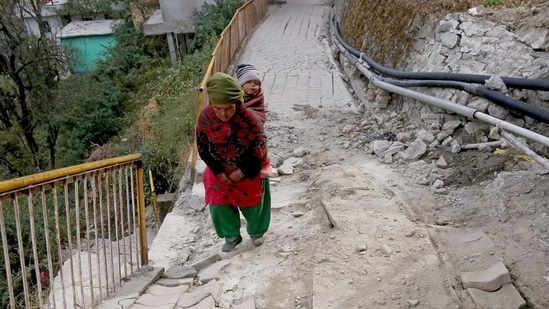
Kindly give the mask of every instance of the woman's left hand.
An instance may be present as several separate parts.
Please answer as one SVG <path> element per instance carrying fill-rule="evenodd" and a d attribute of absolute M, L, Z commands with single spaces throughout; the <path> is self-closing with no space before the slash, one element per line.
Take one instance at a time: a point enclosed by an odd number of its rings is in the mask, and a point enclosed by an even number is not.
<path fill-rule="evenodd" d="M 242 180 L 243 176 L 244 176 L 240 169 L 237 169 L 234 171 L 228 176 L 231 181 L 235 183 L 236 183 Z"/>

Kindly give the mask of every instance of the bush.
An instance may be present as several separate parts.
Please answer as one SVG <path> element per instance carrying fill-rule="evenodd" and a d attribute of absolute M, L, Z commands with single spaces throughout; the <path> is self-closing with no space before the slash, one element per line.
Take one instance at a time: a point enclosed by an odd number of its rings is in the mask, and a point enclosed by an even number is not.
<path fill-rule="evenodd" d="M 209 43 L 211 36 L 219 36 L 235 14 L 236 10 L 246 2 L 243 0 L 214 0 L 216 1 L 212 4 L 205 2 L 200 9 L 195 11 L 193 15 L 193 19 L 195 26 L 196 35 L 191 46 L 193 48 L 201 48 Z"/>
<path fill-rule="evenodd" d="M 501 5 L 503 4 L 503 0 L 484 0 L 484 6 L 488 7 L 492 7 Z"/>

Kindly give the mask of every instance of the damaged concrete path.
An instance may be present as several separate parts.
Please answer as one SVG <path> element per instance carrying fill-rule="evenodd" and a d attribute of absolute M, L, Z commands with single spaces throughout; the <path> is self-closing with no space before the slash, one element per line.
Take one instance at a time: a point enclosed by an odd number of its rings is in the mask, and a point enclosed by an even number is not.
<path fill-rule="evenodd" d="M 491 268 L 498 258 L 490 248 L 491 241 L 482 232 L 472 238 L 448 227 L 438 227 L 428 221 L 426 211 L 436 211 L 438 202 L 428 188 L 418 186 L 403 174 L 362 151 L 351 148 L 342 137 L 360 117 L 355 99 L 349 91 L 335 62 L 331 57 L 328 39 L 327 21 L 331 6 L 320 1 L 309 0 L 269 6 L 269 15 L 248 40 L 235 64 L 251 63 L 264 73 L 263 87 L 268 107 L 267 129 L 271 159 L 282 174 L 271 179 L 273 205 L 271 227 L 262 246 L 255 248 L 242 227 L 244 242 L 229 254 L 221 254 L 222 240 L 216 237 L 202 198 L 203 192 L 199 174 L 193 188 L 184 188 L 172 213 L 168 214 L 150 250 L 151 266 L 167 269 L 165 277 L 174 289 L 167 291 L 157 286 L 149 288 L 135 302 L 131 308 L 161 308 L 256 308 L 267 309 L 310 308 L 475 308 L 480 304 L 486 308 L 518 308 L 523 305 L 520 295 L 511 301 L 475 288 L 490 280 L 490 286 L 501 285 L 514 289 L 503 273 L 493 273 L 490 278 L 468 274 L 469 292 L 463 287 L 460 275 L 465 272 L 473 273 Z M 464 256 L 476 257 L 484 263 L 460 263 Z"/>

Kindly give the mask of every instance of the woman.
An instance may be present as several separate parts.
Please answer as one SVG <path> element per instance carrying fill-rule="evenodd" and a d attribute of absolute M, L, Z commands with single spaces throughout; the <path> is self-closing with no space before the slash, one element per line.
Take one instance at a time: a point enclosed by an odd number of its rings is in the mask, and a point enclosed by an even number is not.
<path fill-rule="evenodd" d="M 257 114 L 242 108 L 243 92 L 235 79 L 226 73 L 215 73 L 206 83 L 206 89 L 210 103 L 201 113 L 198 120 L 196 131 L 198 152 L 202 160 L 206 163 L 207 167 L 204 173 L 205 200 L 209 205 L 210 213 L 217 236 L 225 238 L 225 243 L 222 248 L 222 252 L 230 252 L 243 241 L 240 232 L 241 224 L 239 210 L 246 219 L 246 227 L 254 245 L 259 247 L 264 241 L 263 235 L 268 229 L 270 222 L 270 193 L 262 194 L 263 186 L 260 176 L 261 164 L 265 154 L 266 138 L 263 125 Z"/>

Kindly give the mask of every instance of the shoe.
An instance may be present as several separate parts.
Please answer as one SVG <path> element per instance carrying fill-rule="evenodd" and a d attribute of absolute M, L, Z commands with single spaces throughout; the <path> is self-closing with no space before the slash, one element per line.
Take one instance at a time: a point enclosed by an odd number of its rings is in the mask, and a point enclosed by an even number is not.
<path fill-rule="evenodd" d="M 238 236 L 238 238 L 232 242 L 226 242 L 222 247 L 222 252 L 230 252 L 234 250 L 236 246 L 242 242 L 242 237 L 240 236 Z"/>
<path fill-rule="evenodd" d="M 263 244 L 264 242 L 264 237 L 251 237 L 253 245 L 257 247 Z"/>

